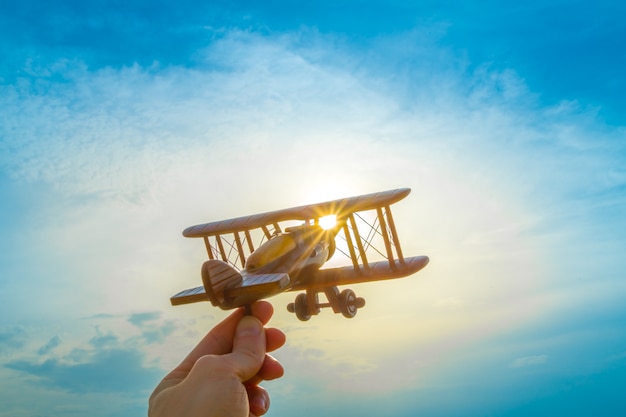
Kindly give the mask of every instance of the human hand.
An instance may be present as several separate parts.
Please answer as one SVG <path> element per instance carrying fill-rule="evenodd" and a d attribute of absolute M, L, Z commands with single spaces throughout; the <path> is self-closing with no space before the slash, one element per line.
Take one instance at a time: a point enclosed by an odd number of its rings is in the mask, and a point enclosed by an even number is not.
<path fill-rule="evenodd" d="M 273 311 L 272 305 L 265 301 L 260 301 L 252 304 L 252 316 L 244 316 L 244 311 L 240 308 L 212 329 L 177 367 L 166 376 L 155 389 L 149 400 L 148 417 L 254 417 L 264 415 L 269 407 L 269 396 L 266 390 L 258 385 L 262 380 L 270 380 L 283 376 L 283 369 L 279 362 L 266 353 L 276 350 L 285 343 L 285 334 L 277 329 L 263 327 L 271 318 Z"/>

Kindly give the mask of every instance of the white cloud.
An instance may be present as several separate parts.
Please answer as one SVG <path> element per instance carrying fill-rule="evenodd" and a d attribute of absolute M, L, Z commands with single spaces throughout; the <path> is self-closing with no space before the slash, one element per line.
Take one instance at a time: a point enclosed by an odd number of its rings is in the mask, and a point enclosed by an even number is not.
<path fill-rule="evenodd" d="M 160 367 L 159 356 L 150 353 L 150 345 L 155 339 L 145 330 L 151 330 L 151 326 L 140 328 L 131 325 L 128 321 L 151 313 L 136 313 L 117 317 L 94 317 L 83 320 L 65 320 L 49 325 L 41 318 L 40 323 L 19 331 L 5 332 L 19 335 L 19 350 L 14 350 L 0 357 L 0 399 L 3 405 L 0 415 L 26 416 L 34 413 L 62 415 L 87 414 L 97 416 L 107 416 L 112 414 L 129 415 L 145 412 L 148 395 L 166 371 Z M 159 323 L 166 328 L 170 320 L 164 320 Z M 31 395 L 36 395 L 39 401 L 33 402 Z M 90 409 L 99 404 L 98 409 Z"/>
<path fill-rule="evenodd" d="M 315 317 L 316 325 L 300 324 L 283 310 L 287 296 L 277 298 L 277 325 L 288 328 L 292 351 L 285 354 L 294 367 L 313 362 L 320 367 L 303 371 L 315 379 L 337 381 L 332 387 L 349 387 L 348 378 L 364 378 L 354 390 L 376 391 L 376 378 L 387 378 L 388 389 L 420 383 L 415 372 L 472 343 L 540 315 L 535 302 L 527 297 L 562 279 L 573 285 L 571 271 L 588 271 L 585 260 L 567 257 L 573 240 L 580 251 L 590 250 L 602 236 L 589 234 L 589 222 L 598 205 L 624 206 L 624 197 L 610 192 L 624 183 L 622 130 L 605 127 L 589 112 L 568 103 L 544 110 L 514 70 L 495 71 L 484 65 L 471 74 L 450 50 L 418 42 L 423 34 L 392 39 L 417 48 L 424 60 L 391 59 L 385 41 L 371 51 L 350 51 L 338 41 L 320 36 L 310 43 L 288 36 L 269 37 L 234 31 L 203 51 L 204 61 L 196 68 L 133 67 L 92 72 L 78 63 L 65 62 L 53 70 L 67 82 L 45 77 L 2 88 L 0 99 L 0 167 L 26 188 L 41 183 L 51 186 L 52 203 L 40 208 L 44 218 L 39 228 L 23 232 L 32 252 L 41 254 L 35 265 L 24 266 L 28 279 L 11 284 L 39 301 L 36 310 L 22 310 L 21 315 L 93 315 L 105 313 L 119 317 L 139 310 L 123 330 L 154 343 L 140 351 L 174 364 L 186 343 L 197 339 L 199 331 L 222 316 L 207 305 L 169 308 L 167 297 L 180 289 L 200 284 L 198 269 L 205 255 L 201 242 L 182 239 L 180 231 L 190 224 L 324 200 L 326 183 L 333 188 L 331 198 L 403 186 L 413 187 L 413 194 L 394 211 L 405 254 L 428 254 L 433 260 L 424 272 L 406 280 L 355 288 L 369 303 L 355 321 L 337 324 L 338 317 Z M 168 316 L 183 322 L 208 314 L 215 315 L 207 322 L 176 331 L 173 323 L 156 320 Z M 547 363 L 547 354 L 514 359 L 512 368 Z M 87 355 L 93 366 L 133 356 Z M 41 364 L 29 361 L 20 368 L 36 371 Z M 58 373 L 64 369 L 57 360 L 49 366 Z M 19 334 L 3 334 L 20 343 Z M 425 61 L 434 54 L 437 66 Z"/>
<path fill-rule="evenodd" d="M 3 86 L 2 97 L 4 143 L 2 165 L 18 179 L 48 181 L 65 192 L 126 198 L 135 201 L 139 196 L 159 192 L 159 184 L 189 179 L 191 170 L 201 184 L 252 187 L 231 177 L 241 173 L 255 186 L 267 182 L 282 182 L 276 171 L 288 172 L 308 184 L 310 176 L 350 181 L 360 177 L 368 181 L 387 182 L 380 173 L 397 178 L 391 166 L 413 167 L 411 183 L 426 175 L 468 175 L 476 186 L 495 186 L 499 194 L 522 172 L 525 176 L 509 194 L 524 198 L 541 186 L 541 182 L 574 188 L 596 185 L 596 178 L 621 178 L 616 165 L 606 166 L 616 142 L 611 132 L 598 131 L 593 115 L 571 105 L 546 110 L 540 109 L 513 70 L 497 71 L 481 65 L 473 74 L 454 62 L 452 51 L 442 52 L 422 34 L 407 34 L 405 39 L 393 37 L 393 42 L 423 42 L 419 56 L 437 55 L 437 67 L 392 56 L 381 47 L 368 51 L 367 60 L 331 38 L 315 35 L 316 42 L 305 42 L 296 35 L 266 37 L 235 30 L 207 48 L 199 67 L 104 69 L 93 73 L 79 63 L 66 61 L 51 70 L 67 79 L 59 84 L 54 77 L 45 77 L 16 86 Z M 582 159 L 575 151 L 583 146 L 589 148 Z M 594 129 L 595 140 L 587 140 L 589 130 Z M 392 65 L 402 68 L 400 78 Z M 489 178 L 496 173 L 502 178 Z"/>
<path fill-rule="evenodd" d="M 84 209 L 64 215 L 55 241 L 76 242 L 70 250 L 89 247 L 88 239 L 104 251 L 106 262 L 121 270 L 108 272 L 122 277 L 148 259 L 120 260 L 121 252 L 140 248 L 143 255 L 173 248 L 154 248 L 149 242 L 160 227 L 178 234 L 180 225 L 236 215 L 304 202 L 308 188 L 335 182 L 350 184 L 350 194 L 407 185 L 415 188 L 409 207 L 420 206 L 415 222 L 427 234 L 419 240 L 448 246 L 447 250 L 466 251 L 462 243 L 485 252 L 496 246 L 511 248 L 508 253 L 524 250 L 525 234 L 556 217 L 563 206 L 559 203 L 547 217 L 543 201 L 586 183 L 590 188 L 602 171 L 595 168 L 608 161 L 601 148 L 586 153 L 584 160 L 567 149 L 573 131 L 583 138 L 590 121 L 580 128 L 578 108 L 538 109 L 514 71 L 496 72 L 485 66 L 469 75 L 449 51 L 442 52 L 429 42 L 418 55 L 437 54 L 438 64 L 447 68 L 443 76 L 429 66 L 397 60 L 382 66 L 383 49 L 371 51 L 366 63 L 380 65 L 371 69 L 360 66 L 359 56 L 343 57 L 344 68 L 332 62 L 345 46 L 322 37 L 307 45 L 294 36 L 265 37 L 234 31 L 206 50 L 204 65 L 197 68 L 141 68 L 107 69 L 92 73 L 76 63 L 65 62 L 55 69 L 71 82 L 58 84 L 45 78 L 37 81 L 45 86 L 45 96 L 33 86 L 5 88 L 3 108 L 7 108 L 5 130 L 7 152 L 12 156 L 1 161 L 7 170 L 23 181 L 49 181 L 62 195 L 97 196 L 95 208 L 88 201 Z M 409 243 L 416 240 L 406 223 L 401 232 Z M 423 39 L 423 34 L 412 34 L 402 41 L 408 44 Z M 394 63 L 404 65 L 401 79 L 391 71 Z M 101 277 L 93 284 L 97 292 L 108 278 Z M 122 200 L 122 204 L 103 202 L 102 198 Z M 409 96 L 399 92 L 405 87 L 415 93 Z M 610 143 L 606 133 L 598 143 Z"/>

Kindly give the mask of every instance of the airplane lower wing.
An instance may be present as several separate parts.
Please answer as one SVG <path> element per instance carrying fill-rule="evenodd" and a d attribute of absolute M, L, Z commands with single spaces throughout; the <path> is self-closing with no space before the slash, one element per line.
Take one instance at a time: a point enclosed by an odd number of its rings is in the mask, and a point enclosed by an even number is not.
<path fill-rule="evenodd" d="M 361 265 L 358 270 L 352 266 L 318 270 L 310 279 L 304 278 L 288 290 L 291 291 L 298 291 L 310 289 L 322 289 L 330 287 L 405 277 L 413 274 L 424 268 L 428 263 L 430 259 L 426 256 L 417 256 L 413 257 L 405 258 L 403 262 L 395 261 L 394 267 L 387 261 L 381 261 L 369 263 L 368 267 Z"/>
<path fill-rule="evenodd" d="M 235 308 L 269 296 L 277 294 L 283 291 L 300 291 L 310 289 L 317 289 L 322 290 L 329 287 L 405 277 L 414 274 L 426 266 L 430 260 L 427 256 L 406 257 L 402 263 L 397 261 L 393 268 L 387 261 L 371 262 L 366 269 L 362 264 L 358 270 L 351 266 L 318 270 L 312 275 L 312 279 L 302 279 L 293 286 L 288 288 L 290 281 L 288 274 L 280 273 L 251 275 L 245 276 L 239 285 L 225 290 L 225 298 L 229 300 L 227 308 Z M 204 287 L 199 287 L 184 290 L 169 298 L 173 306 L 210 300 Z"/>

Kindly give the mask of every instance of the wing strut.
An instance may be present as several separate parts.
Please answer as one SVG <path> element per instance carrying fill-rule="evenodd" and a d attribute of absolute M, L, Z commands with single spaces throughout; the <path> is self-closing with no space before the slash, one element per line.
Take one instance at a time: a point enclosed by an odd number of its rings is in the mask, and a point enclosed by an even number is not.
<path fill-rule="evenodd" d="M 221 235 L 217 234 L 215 237 L 217 245 L 223 261 L 228 263 L 228 258 L 223 245 Z"/>
<path fill-rule="evenodd" d="M 356 221 L 352 212 L 349 217 L 352 230 L 355 237 L 361 260 L 363 268 L 367 271 L 369 271 L 369 266 L 365 250 L 362 241 L 361 237 L 358 230 Z"/>
<path fill-rule="evenodd" d="M 391 268 L 395 269 L 396 267 L 394 259 L 393 249 L 391 244 L 387 230 L 387 226 L 384 215 L 381 208 L 376 208 L 378 218 L 381 228 L 382 235 L 387 254 L 388 261 Z"/>
<path fill-rule="evenodd" d="M 356 253 L 354 249 L 354 246 L 352 240 L 351 234 L 348 226 L 345 222 L 343 226 L 346 241 L 354 269 L 358 272 L 360 271 L 360 267 Z"/>
<path fill-rule="evenodd" d="M 391 210 L 389 206 L 386 206 L 385 208 L 387 219 L 387 221 L 395 249 L 396 249 L 397 259 L 400 264 L 404 265 L 404 258 L 402 252 L 401 247 L 397 233 Z"/>
<path fill-rule="evenodd" d="M 237 248 L 239 255 L 242 268 L 245 268 L 245 264 L 246 260 L 241 240 L 238 232 L 234 231 L 234 237 Z"/>
<path fill-rule="evenodd" d="M 248 247 L 250 253 L 253 253 L 255 249 L 253 243 L 251 235 L 249 230 L 245 230 L 244 232 L 245 236 L 245 240 L 247 241 Z"/>
<path fill-rule="evenodd" d="M 204 236 L 203 238 L 208 255 L 209 259 L 211 260 L 215 259 L 213 252 L 208 236 Z"/>

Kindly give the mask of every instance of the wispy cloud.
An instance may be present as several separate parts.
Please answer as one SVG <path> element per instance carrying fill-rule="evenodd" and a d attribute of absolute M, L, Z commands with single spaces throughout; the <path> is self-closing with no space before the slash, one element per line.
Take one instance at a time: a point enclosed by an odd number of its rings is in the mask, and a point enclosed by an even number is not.
<path fill-rule="evenodd" d="M 54 336 L 44 345 L 38 350 L 38 354 L 42 355 L 46 355 L 50 353 L 57 347 L 61 344 L 61 340 L 58 336 Z"/>
<path fill-rule="evenodd" d="M 147 322 L 153 321 L 159 319 L 163 313 L 159 312 L 142 312 L 140 313 L 135 313 L 130 316 L 128 320 L 133 325 L 140 327 Z"/>
<path fill-rule="evenodd" d="M 624 263 L 612 242 L 622 240 L 625 181 L 623 129 L 604 125 L 593 110 L 570 100 L 545 108 L 517 71 L 486 65 L 467 65 L 461 53 L 439 45 L 442 26 L 432 38 L 423 30 L 380 38 L 365 47 L 353 47 L 339 38 L 304 29 L 294 34 L 264 34 L 229 29 L 197 52 L 195 67 L 153 64 L 93 69 L 80 60 L 57 59 L 52 67 L 31 66 L 19 82 L 0 85 L 0 169 L 24 189 L 43 183 L 50 200 L 38 207 L 39 227 L 20 231 L 32 252 L 43 253 L 25 274 L 31 281 L 13 281 L 9 284 L 40 300 L 38 309 L 68 318 L 77 309 L 88 324 L 100 320 L 95 336 L 47 334 L 35 343 L 15 326 L 0 333 L 3 348 L 30 347 L 27 355 L 13 356 L 4 369 L 33 379 L 41 389 L 83 394 L 87 390 L 103 395 L 128 391 L 141 395 L 161 371 L 151 360 L 156 352 L 165 364 L 179 359 L 184 343 L 199 336 L 180 326 L 183 317 L 205 317 L 208 305 L 170 310 L 166 297 L 188 285 L 199 285 L 198 266 L 205 255 L 201 243 L 183 241 L 179 230 L 190 224 L 310 202 L 312 192 L 328 185 L 349 195 L 400 186 L 411 186 L 415 193 L 397 211 L 405 254 L 429 254 L 433 260 L 423 275 L 394 284 L 363 286 L 369 305 L 354 321 L 340 324 L 327 317 L 316 317 L 318 325 L 294 324 L 294 318 L 277 307 L 276 322 L 290 330 L 285 362 L 315 383 L 353 394 L 421 387 L 442 358 L 457 357 L 475 342 L 510 330 L 548 309 L 531 297 L 547 288 L 614 274 Z M 550 366 L 556 357 L 540 346 L 541 355 L 521 356 L 530 350 L 518 348 L 499 362 L 513 367 Z M 601 252 L 610 262 L 593 264 L 583 255 Z M 624 291 L 603 285 L 599 293 Z M 564 305 L 581 300 L 568 297 L 559 300 Z M 471 352 L 485 363 L 486 354 Z"/>
<path fill-rule="evenodd" d="M 0 353 L 7 353 L 13 350 L 18 349 L 24 345 L 26 341 L 27 337 L 27 333 L 22 326 L 16 325 L 8 326 L 0 330 Z"/>
<path fill-rule="evenodd" d="M 21 184 L 43 182 L 52 186 L 56 194 L 77 202 L 68 209 L 65 204 L 51 205 L 56 224 L 37 230 L 37 238 L 56 242 L 59 260 L 83 253 L 70 275 L 93 276 L 90 282 L 71 279 L 85 293 L 109 294 L 111 307 L 163 298 L 163 288 L 175 289 L 153 264 L 184 256 L 154 240 L 155 233 L 178 233 L 186 224 L 306 202 L 308 190 L 323 184 L 343 184 L 351 194 L 406 185 L 414 188 L 419 210 L 406 216 L 420 226 L 401 229 L 408 248 L 427 240 L 432 255 L 441 259 L 467 258 L 482 267 L 473 279 L 491 281 L 493 274 L 507 277 L 513 291 L 520 288 L 541 264 L 539 240 L 561 256 L 569 246 L 562 244 L 564 236 L 586 242 L 585 249 L 592 249 L 599 234 L 589 241 L 587 221 L 609 210 L 616 212 L 624 205 L 623 194 L 614 192 L 624 183 L 621 130 L 603 126 L 593 112 L 569 102 L 543 109 L 514 69 L 464 66 L 454 50 L 443 48 L 426 31 L 417 31 L 376 40 L 369 50 L 350 49 L 342 40 L 303 29 L 302 33 L 266 35 L 237 30 L 228 31 L 200 52 L 196 68 L 145 66 L 91 70 L 79 61 L 59 60 L 55 66 L 32 74 L 20 83 L 2 86 L 0 134 L 7 139 L 0 144 L 0 167 Z M 459 261 L 438 266 L 445 275 L 462 273 Z M 149 329 L 149 340 L 157 340 L 170 330 Z M 136 316 L 132 324 L 148 327 L 149 317 Z M 189 276 L 198 276 L 190 264 Z M 133 294 L 144 293 L 142 301 Z M 95 244 L 100 251 L 88 251 Z"/>
<path fill-rule="evenodd" d="M 421 175 L 435 163 L 474 173 L 482 182 L 495 173 L 507 184 L 522 172 L 525 177 L 517 192 L 523 198 L 540 192 L 544 198 L 555 190 L 567 193 L 608 189 L 624 183 L 619 132 L 600 127 L 592 112 L 567 103 L 547 109 L 540 108 L 522 80 L 513 70 L 492 69 L 485 65 L 472 71 L 455 63 L 453 53 L 441 54 L 432 40 L 418 55 L 425 57 L 440 56 L 436 69 L 416 61 L 404 62 L 397 56 L 389 57 L 385 47 L 402 41 L 415 44 L 426 37 L 422 34 L 394 38 L 361 56 L 330 37 L 313 35 L 317 42 L 301 41 L 309 34 L 268 37 L 234 30 L 210 45 L 202 54 L 203 61 L 197 68 L 133 66 L 117 70 L 103 69 L 92 73 L 77 61 L 60 61 L 56 66 L 21 83 L 2 86 L 2 134 L 4 138 L 1 165 L 14 177 L 29 181 L 45 180 L 59 189 L 89 195 L 123 196 L 130 199 L 155 190 L 155 184 L 182 176 L 183 167 L 209 179 L 229 182 L 228 167 L 247 166 L 269 178 L 273 175 L 262 163 L 278 152 L 286 169 L 314 173 L 313 159 L 326 170 L 350 177 L 376 167 L 385 168 L 390 160 L 397 164 L 399 151 L 403 165 L 413 156 L 424 155 L 413 175 Z M 340 169 L 344 155 L 371 161 L 362 168 Z M 300 152 L 308 153 L 304 166 L 295 163 Z M 340 54 L 349 54 L 340 68 L 335 62 Z M 494 180 L 491 185 L 503 192 L 505 186 Z M 491 164 L 476 167 L 489 154 Z M 331 145 L 336 149 L 333 154 L 322 151 Z M 371 158 L 382 151 L 387 158 Z M 443 74 L 438 71 L 443 65 L 449 68 Z"/>
<path fill-rule="evenodd" d="M 521 368 L 546 364 L 548 361 L 548 355 L 532 355 L 534 356 L 529 356 L 517 358 L 510 363 L 508 367 L 515 368 Z"/>
<path fill-rule="evenodd" d="M 68 390 L 72 392 L 116 392 L 120 393 L 139 392 L 150 388 L 154 382 L 162 374 L 161 370 L 154 368 L 148 368 L 141 366 L 143 354 L 136 350 L 124 350 L 112 349 L 98 352 L 87 362 L 76 364 L 67 364 L 55 359 L 50 359 L 42 363 L 35 363 L 22 360 L 18 360 L 8 363 L 6 367 L 31 374 L 41 379 L 44 384 L 50 388 L 55 389 L 59 388 Z"/>
<path fill-rule="evenodd" d="M 161 320 L 162 312 L 145 312 L 143 313 L 138 313 L 132 314 L 128 320 L 129 322 L 141 330 L 142 336 L 147 344 L 160 343 L 164 341 L 166 337 L 173 333 L 177 329 L 173 320 Z"/>
<path fill-rule="evenodd" d="M 57 335 L 45 339 L 50 329 L 15 330 L 4 332 L 5 341 L 12 341 L 12 349 L 0 358 L 0 377 L 2 389 L 3 412 L 19 415 L 27 402 L 23 395 L 10 395 L 13 389 L 37 393 L 38 398 L 42 398 L 41 406 L 63 415 L 68 411 L 63 409 L 62 402 L 68 400 L 79 413 L 86 412 L 94 404 L 103 403 L 103 409 L 93 411 L 93 415 L 102 416 L 124 410 L 145 410 L 146 397 L 166 371 L 159 366 L 161 359 L 147 348 L 148 343 L 161 350 L 166 339 L 165 331 L 157 332 L 160 323 L 172 334 L 173 328 L 167 322 L 152 320 L 147 328 L 139 329 L 129 325 L 130 321 L 140 317 L 157 317 L 151 312 L 139 312 L 117 317 L 110 316 L 86 319 L 72 323 L 76 331 L 71 332 L 65 328 L 63 338 Z M 32 405 L 27 408 L 34 413 L 40 405 Z M 119 400 L 107 405 L 112 395 Z M 15 381 L 11 387 L 4 384 L 7 380 Z M 181 325 L 174 328 L 181 330 Z M 158 337 L 150 333 L 158 333 Z"/>

